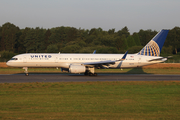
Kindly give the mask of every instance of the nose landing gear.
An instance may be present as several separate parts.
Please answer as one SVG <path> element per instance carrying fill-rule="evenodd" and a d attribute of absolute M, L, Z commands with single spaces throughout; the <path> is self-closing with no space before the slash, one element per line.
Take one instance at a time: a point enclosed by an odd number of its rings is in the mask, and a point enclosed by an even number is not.
<path fill-rule="evenodd" d="M 25 72 L 25 76 L 29 76 L 28 71 L 28 67 L 24 67 L 22 68 L 26 71 L 23 72 Z"/>

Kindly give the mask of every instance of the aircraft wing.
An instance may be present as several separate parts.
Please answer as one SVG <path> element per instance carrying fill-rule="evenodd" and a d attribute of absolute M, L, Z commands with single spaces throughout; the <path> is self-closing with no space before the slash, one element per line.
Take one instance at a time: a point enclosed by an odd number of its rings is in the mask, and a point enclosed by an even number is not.
<path fill-rule="evenodd" d="M 83 63 L 83 65 L 104 65 L 111 64 L 115 64 L 116 61 L 106 60 L 108 61 L 103 61 L 95 62 Z"/>
<path fill-rule="evenodd" d="M 117 60 L 111 60 L 101 61 L 95 62 L 91 62 L 87 63 L 89 62 L 85 63 L 81 63 L 84 65 L 104 65 L 115 64 L 115 62 L 120 61 L 126 60 L 125 59 L 127 55 L 128 51 L 127 51 L 121 59 Z"/>

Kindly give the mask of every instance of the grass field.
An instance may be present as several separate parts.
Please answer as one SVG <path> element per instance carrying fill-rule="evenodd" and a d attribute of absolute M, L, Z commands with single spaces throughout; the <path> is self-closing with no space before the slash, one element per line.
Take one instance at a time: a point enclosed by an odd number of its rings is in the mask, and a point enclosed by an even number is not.
<path fill-rule="evenodd" d="M 86 119 L 95 120 L 104 119 L 102 120 L 117 119 L 131 120 L 138 119 L 163 119 L 180 120 L 180 82 L 178 81 L 168 82 L 170 81 L 146 82 L 140 81 L 142 82 L 99 82 L 57 83 L 6 83 L 0 84 L 0 119 L 23 119 L 27 119 L 34 120 L 38 119 L 42 120 L 47 119 L 79 119 L 83 120 Z"/>
<path fill-rule="evenodd" d="M 150 68 L 135 68 L 133 69 L 122 69 L 124 70 L 118 69 L 96 69 L 95 72 L 100 73 L 112 73 L 129 74 L 180 74 L 180 69 L 178 68 L 165 68 L 161 69 L 163 68 L 158 69 Z M 33 73 L 58 73 L 56 74 L 62 73 L 60 69 L 50 68 L 29 68 L 28 71 L 30 74 Z M 0 68 L 0 74 L 13 74 L 24 73 L 24 70 L 21 68 L 12 68 L 9 67 L 5 68 Z"/>
<path fill-rule="evenodd" d="M 95 120 L 106 120 L 113 119 L 132 120 L 157 119 L 180 120 L 180 81 L 158 81 L 146 82 L 141 81 L 135 82 L 125 81 L 123 82 L 78 82 L 44 83 L 6 83 L 0 84 L 0 119 L 11 119 L 15 120 L 18 119 L 33 120 L 66 119 L 82 120 L 86 119 Z M 169 67 L 158 68 L 160 69 L 152 68 L 146 68 L 124 69 L 122 70 L 118 69 L 96 69 L 95 71 L 98 73 L 102 73 L 137 74 L 180 74 L 180 69 L 175 67 Z M 30 74 L 33 73 L 53 73 L 57 74 L 62 73 L 60 69 L 50 68 L 29 68 L 28 70 Z M 15 74 L 24 73 L 22 68 L 0 67 L 0 74 Z"/>

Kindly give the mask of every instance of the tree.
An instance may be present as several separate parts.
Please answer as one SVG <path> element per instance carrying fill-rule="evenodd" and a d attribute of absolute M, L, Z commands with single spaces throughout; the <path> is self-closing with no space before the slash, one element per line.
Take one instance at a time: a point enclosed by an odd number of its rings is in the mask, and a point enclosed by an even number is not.
<path fill-rule="evenodd" d="M 128 49 L 127 38 L 126 40 L 125 35 L 121 37 L 116 37 L 115 44 L 116 47 L 119 52 L 124 52 Z"/>
<path fill-rule="evenodd" d="M 47 45 L 47 49 L 46 52 L 49 53 L 57 53 L 58 52 L 58 48 L 56 44 L 52 44 L 48 46 Z"/>
<path fill-rule="evenodd" d="M 137 33 L 130 35 L 128 28 L 126 26 L 120 30 L 116 32 L 114 28 L 107 31 L 105 31 L 101 28 L 93 28 L 89 30 L 81 29 L 82 28 L 77 29 L 73 27 L 64 27 L 64 26 L 48 29 L 38 28 L 40 27 L 33 28 L 29 28 L 21 29 L 13 24 L 8 22 L 1 26 L 0 27 L 0 51 L 4 50 L 9 51 L 20 53 L 29 52 L 43 52 L 47 51 L 54 52 L 60 51 L 61 52 L 86 52 L 90 53 L 96 49 L 97 50 L 99 49 L 100 52 L 108 53 L 108 51 L 113 52 L 124 52 L 128 49 L 133 52 L 139 50 L 137 49 L 141 47 L 134 47 L 137 46 L 145 46 L 158 32 L 150 30 L 141 30 Z M 175 27 L 171 30 L 170 30 L 164 45 L 162 52 L 166 54 L 173 53 L 177 54 L 180 50 L 180 27 Z M 55 49 L 52 51 L 54 45 Z"/>
<path fill-rule="evenodd" d="M 45 52 L 46 48 L 44 40 L 45 40 L 45 34 L 46 30 L 42 28 L 37 27 L 35 30 L 36 32 L 36 52 Z"/>
<path fill-rule="evenodd" d="M 26 52 L 44 52 L 46 48 L 45 49 L 44 40 L 45 36 L 44 38 L 45 31 L 41 28 L 41 29 L 37 27 L 38 28 L 32 29 L 31 29 L 28 31 L 24 41 L 24 45 L 26 49 Z"/>
<path fill-rule="evenodd" d="M 138 33 L 141 45 L 144 46 L 158 33 L 156 31 L 148 30 L 143 30 L 141 29 Z"/>
<path fill-rule="evenodd" d="M 115 29 L 109 29 L 108 31 L 108 35 L 109 34 L 111 35 L 115 33 Z"/>
<path fill-rule="evenodd" d="M 173 29 L 169 31 L 167 38 L 167 41 L 165 42 L 165 46 L 172 46 L 173 48 L 174 53 L 177 54 L 180 50 L 180 28 L 178 27 L 177 27 L 173 28 Z"/>
<path fill-rule="evenodd" d="M 136 46 L 136 44 L 132 36 L 128 36 L 127 39 L 128 47 L 129 47 L 132 48 L 130 47 Z"/>
<path fill-rule="evenodd" d="M 92 28 L 89 32 L 89 33 L 85 40 L 86 44 L 89 44 L 98 40 L 98 36 L 100 36 L 100 32 L 102 32 L 102 29 L 101 28 L 95 29 L 97 28 Z"/>
<path fill-rule="evenodd" d="M 49 40 L 50 35 L 51 37 L 51 32 L 49 28 L 45 33 L 45 35 L 44 44 L 46 49 L 49 44 L 48 42 Z"/>
<path fill-rule="evenodd" d="M 132 36 L 134 40 L 134 42 L 135 42 L 137 46 L 141 46 L 140 39 L 139 40 L 139 35 L 136 33 L 135 32 Z"/>
<path fill-rule="evenodd" d="M 64 47 L 62 51 L 62 52 L 67 53 L 79 53 L 79 50 L 82 48 L 77 44 L 73 44 L 75 45 L 69 45 Z"/>
<path fill-rule="evenodd" d="M 102 42 L 101 43 L 101 45 L 110 46 L 112 47 L 115 46 L 115 38 L 113 36 L 107 35 L 103 35 L 105 36 L 98 37 L 98 41 Z"/>
<path fill-rule="evenodd" d="M 173 47 L 172 46 L 168 46 L 168 47 L 163 46 L 161 53 L 162 54 L 166 54 L 167 55 L 168 54 L 169 55 L 173 53 Z"/>
<path fill-rule="evenodd" d="M 98 34 L 98 30 L 96 28 L 92 28 L 89 32 L 89 35 L 95 35 L 97 38 Z"/>
<path fill-rule="evenodd" d="M 63 44 L 63 41 L 64 43 L 66 38 L 67 36 L 67 35 L 65 31 L 65 27 L 63 26 L 61 27 L 59 27 L 51 29 L 51 37 L 50 35 L 48 43 L 51 44 L 58 44 L 59 43 Z"/>
<path fill-rule="evenodd" d="M 137 53 L 144 47 L 140 46 L 134 46 L 128 49 L 128 53 L 135 54 L 133 53 Z"/>
<path fill-rule="evenodd" d="M 98 48 L 97 51 L 99 53 L 118 53 L 118 52 L 117 48 L 113 47 L 101 46 L 103 47 Z"/>
<path fill-rule="evenodd" d="M 67 27 L 66 26 L 65 32 L 67 36 L 66 37 L 65 41 L 67 42 L 76 40 L 78 35 L 78 30 L 77 29 L 72 27 L 73 28 Z"/>
<path fill-rule="evenodd" d="M 98 48 L 92 47 L 84 47 L 80 49 L 79 52 L 80 53 L 91 53 Z"/>
<path fill-rule="evenodd" d="M 26 49 L 25 42 L 26 44 L 25 39 L 28 33 L 31 29 L 31 28 L 26 27 L 26 28 L 21 30 L 21 34 L 18 40 L 17 52 L 20 53 L 25 53 L 26 51 Z"/>
<path fill-rule="evenodd" d="M 3 49 L 3 45 L 2 47 L 3 44 L 1 38 L 2 40 L 2 27 L 0 25 L 0 51 L 4 50 Z"/>
<path fill-rule="evenodd" d="M 19 27 L 15 26 L 15 25 L 8 22 L 9 23 L 5 23 L 2 27 L 2 32 L 1 45 L 2 49 L 1 47 L 2 50 L 10 51 L 14 52 L 15 50 L 15 45 L 18 39 L 18 35 L 17 35 L 20 31 Z"/>
<path fill-rule="evenodd" d="M 130 34 L 128 28 L 126 26 L 117 32 L 118 34 L 118 36 L 121 36 L 119 37 L 124 36 L 127 38 Z"/>

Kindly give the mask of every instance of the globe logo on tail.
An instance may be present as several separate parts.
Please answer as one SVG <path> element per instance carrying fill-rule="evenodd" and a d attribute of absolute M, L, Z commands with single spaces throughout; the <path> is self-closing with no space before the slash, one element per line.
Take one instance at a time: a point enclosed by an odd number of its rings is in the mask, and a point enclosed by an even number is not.
<path fill-rule="evenodd" d="M 160 49 L 157 43 L 153 40 L 152 40 L 137 54 L 140 55 L 153 56 L 159 56 L 160 54 Z"/>

